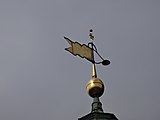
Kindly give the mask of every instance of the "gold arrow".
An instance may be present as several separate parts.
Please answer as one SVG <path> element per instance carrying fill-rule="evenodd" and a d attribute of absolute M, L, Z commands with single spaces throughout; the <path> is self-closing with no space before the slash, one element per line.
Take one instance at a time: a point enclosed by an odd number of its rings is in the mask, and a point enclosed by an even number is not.
<path fill-rule="evenodd" d="M 72 47 L 65 48 L 65 50 L 70 52 L 71 53 L 76 56 L 77 55 L 81 57 L 81 58 L 85 58 L 91 62 L 94 62 L 93 53 L 92 49 L 86 45 L 85 44 L 81 45 L 80 43 L 71 41 L 69 38 L 65 37 L 64 38 L 71 46 Z"/>

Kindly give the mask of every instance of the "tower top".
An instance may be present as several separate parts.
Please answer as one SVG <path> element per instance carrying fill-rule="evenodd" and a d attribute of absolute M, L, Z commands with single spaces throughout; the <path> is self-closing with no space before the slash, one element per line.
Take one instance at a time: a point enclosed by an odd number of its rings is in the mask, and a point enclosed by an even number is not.
<path fill-rule="evenodd" d="M 87 84 L 86 88 L 89 95 L 89 96 L 93 98 L 91 113 L 87 114 L 87 115 L 80 118 L 77 120 L 118 120 L 113 114 L 109 113 L 104 113 L 102 108 L 102 104 L 99 99 L 99 97 L 101 97 L 104 91 L 104 85 L 102 81 L 97 76 L 96 68 L 96 64 L 109 65 L 110 63 L 110 61 L 108 60 L 103 59 L 103 58 L 98 52 L 96 47 L 93 42 L 94 38 L 93 34 L 93 30 L 91 29 L 89 32 L 90 43 L 89 41 L 88 45 L 82 44 L 81 46 L 81 44 L 77 42 L 73 42 L 73 41 L 66 37 L 64 37 L 66 40 L 71 46 L 67 48 L 64 49 L 68 51 L 71 53 L 76 56 L 77 55 L 82 58 L 84 58 L 88 60 L 88 61 L 92 63 L 92 77 Z M 102 61 L 99 62 L 95 61 L 94 57 L 94 53 L 95 53 L 100 57 Z"/>
<path fill-rule="evenodd" d="M 76 56 L 77 55 L 81 57 L 86 59 L 92 63 L 92 77 L 87 84 L 86 88 L 89 95 L 89 96 L 93 98 L 92 108 L 91 112 L 103 112 L 102 105 L 100 101 L 99 102 L 99 97 L 101 97 L 104 92 L 104 85 L 102 81 L 98 77 L 97 79 L 96 64 L 109 65 L 111 61 L 103 59 L 103 57 L 99 54 L 97 49 L 93 42 L 94 38 L 93 31 L 91 28 L 89 32 L 89 36 L 90 42 L 89 41 L 88 45 L 82 44 L 81 46 L 81 44 L 77 42 L 73 42 L 73 41 L 66 37 L 64 37 L 66 40 L 71 46 L 67 48 L 64 49 L 68 51 L 71 53 Z M 100 57 L 102 61 L 99 62 L 95 61 L 94 57 L 94 53 L 95 53 Z"/>

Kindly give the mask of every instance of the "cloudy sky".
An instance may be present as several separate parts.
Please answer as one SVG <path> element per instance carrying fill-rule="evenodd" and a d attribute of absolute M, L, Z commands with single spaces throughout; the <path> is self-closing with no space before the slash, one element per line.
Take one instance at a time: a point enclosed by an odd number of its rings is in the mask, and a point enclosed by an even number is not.
<path fill-rule="evenodd" d="M 91 65 L 88 61 L 72 55 L 63 49 L 69 46 L 62 36 L 66 36 L 75 41 L 86 44 L 89 42 L 88 33 L 91 28 L 94 30 L 95 42 L 99 52 L 103 57 L 111 60 L 111 65 L 106 67 L 99 65 L 97 67 L 98 77 L 102 79 L 105 85 L 105 91 L 101 99 L 104 111 L 113 113 L 121 120 L 143 120 L 160 119 L 159 113 L 160 109 L 160 36 L 160 0 L 0 0 L 0 120 L 75 120 L 91 112 L 92 99 L 88 95 L 86 91 L 86 84 L 91 78 Z"/>

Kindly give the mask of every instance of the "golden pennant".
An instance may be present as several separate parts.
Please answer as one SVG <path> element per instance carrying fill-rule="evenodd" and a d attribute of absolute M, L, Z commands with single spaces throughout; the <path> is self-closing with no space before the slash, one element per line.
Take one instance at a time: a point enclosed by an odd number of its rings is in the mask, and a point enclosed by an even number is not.
<path fill-rule="evenodd" d="M 77 55 L 81 57 L 81 58 L 85 58 L 91 62 L 94 62 L 93 53 L 92 49 L 86 45 L 85 44 L 81 45 L 80 43 L 71 41 L 69 38 L 65 37 L 63 38 L 72 46 L 64 49 L 68 51 L 71 53 L 76 56 Z"/>

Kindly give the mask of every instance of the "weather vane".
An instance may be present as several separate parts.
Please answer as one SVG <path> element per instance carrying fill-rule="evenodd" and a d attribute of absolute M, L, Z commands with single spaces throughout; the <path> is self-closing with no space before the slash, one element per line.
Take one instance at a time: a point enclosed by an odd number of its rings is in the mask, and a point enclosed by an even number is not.
<path fill-rule="evenodd" d="M 92 34 L 93 30 L 91 29 L 89 34 L 90 42 L 89 41 L 88 45 L 82 44 L 81 46 L 81 44 L 77 42 L 73 42 L 73 41 L 66 37 L 63 38 L 67 40 L 66 41 L 72 46 L 64 49 L 68 51 L 71 53 L 76 56 L 77 55 L 81 57 L 81 58 L 85 58 L 86 59 L 94 64 L 98 64 L 102 63 L 102 65 L 109 65 L 110 63 L 110 61 L 108 60 L 103 59 L 103 58 L 98 52 L 96 47 L 93 42 L 94 38 L 93 33 Z M 94 52 L 100 57 L 102 61 L 100 62 L 96 62 L 94 59 Z"/>
<path fill-rule="evenodd" d="M 103 112 L 102 105 L 100 101 L 99 102 L 99 97 L 102 96 L 102 95 L 104 91 L 104 85 L 102 81 L 98 78 L 97 77 L 96 68 L 96 64 L 109 65 L 111 61 L 103 59 L 103 57 L 99 54 L 97 49 L 94 43 L 92 42 L 94 41 L 93 30 L 91 29 L 89 33 L 90 43 L 89 41 L 88 45 L 82 44 L 81 46 L 81 44 L 77 42 L 73 42 L 73 41 L 66 37 L 63 38 L 71 45 L 71 46 L 67 48 L 65 48 L 65 50 L 70 52 L 71 53 L 76 56 L 77 55 L 82 58 L 84 58 L 91 62 L 92 64 L 92 78 L 87 84 L 86 88 L 88 93 L 93 99 L 92 107 L 92 111 L 90 112 Z M 99 56 L 102 61 L 99 62 L 95 61 L 94 57 L 94 53 L 95 53 Z"/>

